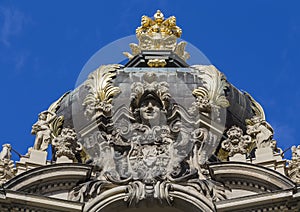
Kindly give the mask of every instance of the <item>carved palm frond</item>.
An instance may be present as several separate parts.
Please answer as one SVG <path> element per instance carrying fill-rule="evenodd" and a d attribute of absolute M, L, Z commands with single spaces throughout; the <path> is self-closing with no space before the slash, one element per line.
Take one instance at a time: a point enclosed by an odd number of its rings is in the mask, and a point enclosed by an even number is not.
<path fill-rule="evenodd" d="M 120 93 L 121 91 L 119 87 L 114 87 L 112 83 L 113 78 L 117 77 L 116 76 L 116 70 L 120 68 L 121 65 L 120 65 L 114 64 L 116 65 L 109 65 L 101 66 L 89 75 L 88 79 L 85 83 L 85 85 L 89 92 L 85 98 L 83 102 L 83 106 L 86 107 L 87 113 L 87 114 L 91 115 L 91 111 L 98 110 L 102 110 L 106 111 L 111 109 L 111 106 L 112 98 Z"/>
<path fill-rule="evenodd" d="M 228 84 L 224 75 L 213 66 L 212 65 L 206 66 L 198 65 L 196 66 L 192 66 L 192 67 L 200 72 L 200 77 L 203 82 L 203 87 L 199 87 L 197 88 L 193 91 L 193 95 L 197 97 L 207 98 L 209 99 L 211 104 L 225 108 L 229 106 L 229 101 L 225 98 L 225 92 L 226 88 L 227 90 Z"/>
<path fill-rule="evenodd" d="M 64 116 L 58 116 L 60 117 L 55 117 L 55 118 L 49 125 L 50 129 L 52 133 L 52 135 L 51 133 L 52 137 L 54 137 L 54 138 L 60 135 L 63 125 L 64 120 Z"/>

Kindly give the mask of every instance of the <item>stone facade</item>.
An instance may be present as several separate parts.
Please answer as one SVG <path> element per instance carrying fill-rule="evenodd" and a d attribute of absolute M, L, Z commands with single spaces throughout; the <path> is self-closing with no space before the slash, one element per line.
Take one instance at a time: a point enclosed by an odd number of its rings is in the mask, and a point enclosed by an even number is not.
<path fill-rule="evenodd" d="M 165 18 L 158 10 L 153 19 L 143 15 L 141 26 L 137 30 L 138 44 L 130 44 L 133 53 L 124 53 L 131 60 L 124 66 L 118 64 L 102 65 L 89 75 L 86 81 L 73 91 L 65 94 L 38 116 L 38 121 L 32 126 L 32 132 L 35 136 L 33 147 L 14 165 L 10 155 L 11 148 L 10 144 L 5 144 L 0 155 L 1 181 L 2 187 L 0 191 L 0 211 L 174 211 L 300 211 L 299 178 L 299 147 L 292 147 L 293 157 L 287 166 L 281 149 L 277 147 L 272 128 L 265 119 L 264 112 L 260 105 L 247 93 L 242 93 L 229 83 L 223 73 L 211 65 L 188 66 L 186 62 L 190 55 L 185 51 L 185 42 L 177 43 L 177 39 L 181 34 L 181 29 L 177 26 L 175 17 Z M 52 160 L 48 162 L 47 157 L 49 145 L 52 149 Z"/>

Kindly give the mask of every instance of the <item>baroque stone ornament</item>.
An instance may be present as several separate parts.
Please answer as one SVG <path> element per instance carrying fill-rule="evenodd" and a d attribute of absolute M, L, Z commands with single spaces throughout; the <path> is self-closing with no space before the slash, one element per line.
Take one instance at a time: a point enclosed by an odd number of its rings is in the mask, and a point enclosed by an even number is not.
<path fill-rule="evenodd" d="M 292 159 L 288 161 L 288 174 L 289 176 L 295 183 L 300 184 L 300 145 L 296 146 L 292 146 L 291 151 L 292 149 Z"/>
<path fill-rule="evenodd" d="M 154 15 L 154 20 L 147 16 L 142 16 L 141 22 L 141 26 L 136 29 L 136 36 L 139 41 L 139 45 L 131 43 L 130 46 L 132 53 L 124 52 L 124 55 L 130 59 L 139 54 L 145 50 L 169 50 L 175 52 L 182 60 L 186 61 L 191 56 L 185 50 L 186 42 L 181 42 L 177 43 L 177 38 L 181 37 L 182 31 L 176 24 L 176 19 L 173 15 L 165 20 L 164 16 L 162 12 L 158 10 Z M 159 59 L 155 58 L 148 61 L 148 66 L 153 67 L 163 67 L 167 64 L 164 59 Z"/>
<path fill-rule="evenodd" d="M 15 172 L 13 160 L 12 162 L 11 157 L 11 145 L 9 144 L 6 144 L 2 145 L 2 150 L 0 153 L 0 185 L 1 185 L 9 180 L 15 176 Z"/>
<path fill-rule="evenodd" d="M 207 66 L 198 65 L 192 66 L 192 68 L 198 71 L 200 78 L 204 85 L 193 90 L 193 94 L 196 98 L 196 101 L 190 109 L 190 112 L 193 113 L 204 112 L 210 114 L 211 118 L 215 120 L 220 120 L 220 111 L 222 108 L 226 108 L 230 105 L 228 101 L 225 96 L 225 90 L 229 87 L 225 77 L 221 72 L 217 70 L 217 68 L 211 65 Z"/>
<path fill-rule="evenodd" d="M 60 106 L 60 104 L 63 98 L 69 94 L 71 92 L 66 92 L 65 94 L 61 96 L 58 100 L 51 104 L 48 110 L 41 112 L 38 116 L 38 121 L 32 126 L 32 130 L 31 133 L 35 135 L 37 135 L 36 136 L 33 148 L 29 148 L 28 155 L 32 149 L 37 150 L 45 151 L 51 143 L 51 140 L 59 135 L 63 124 L 63 120 L 64 120 L 63 116 L 57 116 L 56 113 Z"/>
<path fill-rule="evenodd" d="M 261 105 L 256 101 L 255 100 L 250 94 L 244 91 L 245 96 L 246 96 L 250 99 L 251 103 L 251 107 L 255 115 L 255 116 L 259 117 L 263 120 L 266 120 L 264 111 Z"/>
<path fill-rule="evenodd" d="M 155 199 L 162 203 L 171 204 L 173 198 L 170 192 L 186 188 L 213 201 L 226 198 L 224 186 L 209 179 L 205 165 L 206 161 L 218 144 L 220 136 L 210 131 L 209 127 L 199 126 L 197 119 L 181 109 L 179 105 L 175 104 L 169 91 L 169 83 L 160 80 L 154 72 L 145 72 L 143 76 L 143 82 L 134 82 L 131 87 L 131 101 L 129 107 L 120 106 L 112 116 L 114 117 L 113 127 L 111 131 L 103 130 L 95 132 L 91 138 L 94 146 L 99 152 L 99 157 L 94 159 L 95 171 L 94 178 L 90 181 L 77 186 L 69 194 L 69 199 L 84 202 L 89 201 L 105 191 L 120 186 L 127 186 L 127 196 L 125 200 L 130 205 L 138 204 L 143 199 Z"/>
<path fill-rule="evenodd" d="M 40 113 L 38 117 L 38 121 L 32 126 L 32 130 L 31 133 L 36 135 L 35 141 L 34 144 L 33 149 L 45 151 L 48 147 L 51 141 L 51 132 L 50 125 L 54 120 L 56 117 L 56 116 L 53 112 L 49 111 L 44 111 Z"/>
<path fill-rule="evenodd" d="M 257 148 L 261 148 L 270 147 L 273 145 L 272 142 L 273 135 L 274 133 L 273 129 L 270 124 L 260 117 L 259 116 L 255 116 L 250 119 L 248 119 L 246 120 L 247 126 L 247 134 L 251 136 L 253 138 L 253 142 L 255 143 Z"/>
<path fill-rule="evenodd" d="M 122 65 L 114 64 L 116 65 L 105 65 L 101 66 L 93 72 L 88 76 L 88 80 L 85 82 L 85 86 L 88 90 L 88 94 L 85 98 L 83 102 L 83 106 L 85 110 L 85 114 L 88 118 L 93 120 L 102 115 L 106 116 L 110 116 L 111 111 L 112 107 L 112 98 L 121 92 L 119 87 L 113 87 L 112 80 L 116 77 L 116 72 Z"/>
<path fill-rule="evenodd" d="M 221 146 L 222 149 L 227 153 L 229 157 L 233 156 L 236 154 L 246 154 L 251 146 L 252 144 L 252 140 L 250 136 L 248 135 L 243 135 L 243 132 L 241 128 L 234 126 L 230 128 L 226 133 L 228 137 L 226 140 L 222 141 Z"/>
<path fill-rule="evenodd" d="M 83 149 L 81 144 L 77 141 L 77 137 L 76 133 L 73 129 L 67 128 L 63 128 L 60 135 L 57 137 L 53 139 L 52 144 L 55 150 L 55 157 L 58 158 L 65 156 L 66 157 L 74 162 L 76 162 L 80 161 L 80 153 Z"/>

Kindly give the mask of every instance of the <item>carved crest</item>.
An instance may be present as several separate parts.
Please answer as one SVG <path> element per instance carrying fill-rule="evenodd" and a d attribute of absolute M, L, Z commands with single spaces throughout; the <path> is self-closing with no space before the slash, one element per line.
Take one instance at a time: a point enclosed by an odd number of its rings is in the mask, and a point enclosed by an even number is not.
<path fill-rule="evenodd" d="M 155 73 L 149 72 L 143 74 L 143 81 L 133 83 L 131 87 L 131 102 L 129 108 L 123 107 L 119 107 L 113 115 L 114 119 L 112 132 L 103 131 L 94 133 L 85 143 L 93 143 L 93 149 L 97 149 L 99 156 L 93 162 L 99 169 L 97 177 L 94 181 L 80 185 L 70 193 L 70 198 L 75 200 L 84 201 L 92 196 L 96 188 L 98 188 L 97 193 L 106 188 L 125 184 L 128 185 L 128 197 L 125 199 L 131 204 L 145 198 L 152 197 L 165 201 L 170 204 L 172 200 L 167 194 L 174 184 L 178 184 L 192 188 L 197 192 L 204 192 L 211 198 L 225 198 L 223 186 L 218 187 L 214 182 L 208 180 L 205 176 L 206 171 L 204 167 L 205 163 L 218 144 L 219 136 L 203 126 L 199 126 L 197 119 L 189 114 L 178 105 L 174 104 L 172 97 L 169 91 L 169 83 L 159 80 Z M 214 196 L 210 190 L 212 190 L 220 195 Z M 86 194 L 88 187 L 92 193 Z"/>

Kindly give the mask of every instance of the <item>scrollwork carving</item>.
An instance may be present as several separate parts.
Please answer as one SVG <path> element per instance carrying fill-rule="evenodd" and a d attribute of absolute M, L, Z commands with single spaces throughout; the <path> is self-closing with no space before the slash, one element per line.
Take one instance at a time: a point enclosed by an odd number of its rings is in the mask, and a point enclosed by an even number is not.
<path fill-rule="evenodd" d="M 99 157 L 94 158 L 93 163 L 98 170 L 91 181 L 78 186 L 70 193 L 73 200 L 86 201 L 110 187 L 123 185 L 127 185 L 127 196 L 125 200 L 130 205 L 138 204 L 142 200 L 146 198 L 153 198 L 162 203 L 172 204 L 173 198 L 171 194 L 174 185 L 188 186 L 195 191 L 204 195 L 211 200 L 215 200 L 222 196 L 221 192 L 214 182 L 208 179 L 208 171 L 205 167 L 205 163 L 218 144 L 219 137 L 207 127 L 202 126 L 200 127 L 196 118 L 191 116 L 177 105 L 173 104 L 168 83 L 164 81 L 159 81 L 155 73 L 148 72 L 143 75 L 143 81 L 133 83 L 131 87 L 131 103 L 129 109 L 121 107 L 112 115 L 112 119 L 116 118 L 112 123 L 113 128 L 110 132 L 103 130 L 94 133 L 85 143 L 89 144 L 88 148 L 92 147 L 98 150 Z"/>

